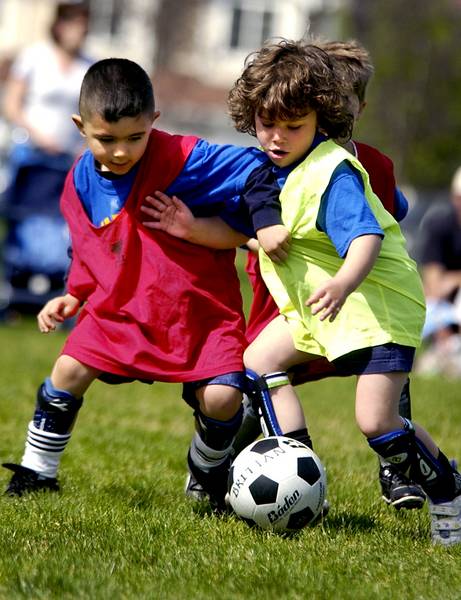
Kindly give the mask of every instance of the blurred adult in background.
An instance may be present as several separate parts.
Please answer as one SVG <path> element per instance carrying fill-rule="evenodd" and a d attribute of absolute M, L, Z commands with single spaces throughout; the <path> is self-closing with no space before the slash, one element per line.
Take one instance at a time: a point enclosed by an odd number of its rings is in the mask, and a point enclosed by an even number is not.
<path fill-rule="evenodd" d="M 18 144 L 22 150 L 39 150 L 44 154 L 56 158 L 61 156 L 69 162 L 81 148 L 81 140 L 70 117 L 77 109 L 80 86 L 85 73 L 92 62 L 81 53 L 88 29 L 88 5 L 84 2 L 59 2 L 56 7 L 54 18 L 51 24 L 49 39 L 24 48 L 13 63 L 7 80 L 4 98 L 4 114 L 11 124 L 24 130 L 16 133 L 19 142 L 26 139 L 26 143 Z"/>
<path fill-rule="evenodd" d="M 11 127 L 12 146 L 9 159 L 10 181 L 3 203 L 7 225 L 7 235 L 4 247 L 4 274 L 6 282 L 3 304 L 24 309 L 27 305 L 34 310 L 62 287 L 68 260 L 67 255 L 68 238 L 59 210 L 59 199 L 66 174 L 76 157 L 83 149 L 83 142 L 70 117 L 77 111 L 80 86 L 84 75 L 92 61 L 81 53 L 88 32 L 89 12 L 87 2 L 58 2 L 47 39 L 24 48 L 12 63 L 6 83 L 3 99 L 3 112 Z"/>
<path fill-rule="evenodd" d="M 461 167 L 459 167 L 452 178 L 449 203 L 438 204 L 431 208 L 421 222 L 420 233 L 420 254 L 419 259 L 427 303 L 427 315 L 423 335 L 428 342 L 428 348 L 419 361 L 419 371 L 424 372 L 442 373 L 456 377 L 461 377 L 461 337 L 460 333 L 461 317 Z"/>

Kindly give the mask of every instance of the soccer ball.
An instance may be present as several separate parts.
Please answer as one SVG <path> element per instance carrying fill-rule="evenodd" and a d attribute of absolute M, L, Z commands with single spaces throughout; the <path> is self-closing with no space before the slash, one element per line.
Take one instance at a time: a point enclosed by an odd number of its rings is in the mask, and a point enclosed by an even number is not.
<path fill-rule="evenodd" d="M 236 514 L 250 525 L 257 525 L 262 528 L 280 532 L 299 530 L 315 520 L 320 513 L 324 502 L 326 490 L 326 476 L 324 468 L 320 460 L 312 450 L 298 441 L 282 436 L 271 436 L 252 443 L 237 456 L 230 469 L 228 484 L 229 501 Z"/>

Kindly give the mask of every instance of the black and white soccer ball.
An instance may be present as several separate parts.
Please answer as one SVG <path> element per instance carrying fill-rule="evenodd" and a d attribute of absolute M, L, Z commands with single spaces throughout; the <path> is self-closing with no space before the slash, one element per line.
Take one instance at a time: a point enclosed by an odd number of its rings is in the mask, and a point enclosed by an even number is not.
<path fill-rule="evenodd" d="M 295 440 L 281 436 L 271 436 L 252 443 L 237 456 L 230 470 L 228 484 L 229 501 L 235 513 L 249 524 L 278 532 L 299 530 L 315 520 L 321 512 L 326 492 L 326 477 L 325 470 L 319 458 L 310 448 Z"/>

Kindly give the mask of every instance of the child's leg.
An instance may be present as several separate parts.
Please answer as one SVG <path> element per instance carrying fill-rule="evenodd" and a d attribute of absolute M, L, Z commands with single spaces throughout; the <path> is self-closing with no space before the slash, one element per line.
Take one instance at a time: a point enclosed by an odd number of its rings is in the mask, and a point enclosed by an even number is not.
<path fill-rule="evenodd" d="M 401 391 L 399 399 L 399 413 L 401 417 L 411 420 L 412 416 L 411 407 L 410 380 L 410 377 L 409 379 L 408 375 L 406 381 Z"/>
<path fill-rule="evenodd" d="M 279 316 L 270 323 L 258 336 L 246 350 L 244 356 L 244 361 L 249 377 L 252 381 L 257 404 L 262 414 L 266 431 L 270 435 L 288 435 L 306 443 L 311 446 L 311 441 L 308 435 L 303 409 L 286 372 L 289 367 L 306 360 L 306 355 L 295 348 L 289 326 L 283 317 Z"/>
<path fill-rule="evenodd" d="M 424 505 L 426 497 L 420 486 L 410 480 L 390 463 L 378 456 L 379 466 L 379 480 L 383 498 L 387 504 L 391 505 L 397 509 L 419 509 Z M 411 409 L 410 380 L 408 377 L 400 393 L 399 406 L 399 415 L 409 420 L 412 418 Z"/>
<path fill-rule="evenodd" d="M 257 408 L 252 400 L 251 395 L 248 390 L 243 397 L 243 410 L 242 423 L 237 433 L 232 445 L 232 454 L 235 458 L 240 452 L 257 439 L 258 439 L 262 432 L 261 422 L 258 413 Z"/>
<path fill-rule="evenodd" d="M 398 406 L 401 391 L 408 374 L 396 372 L 394 373 L 369 374 L 358 376 L 356 402 L 356 419 L 361 430 L 368 439 L 370 447 L 380 456 L 414 481 L 420 484 L 429 497 L 436 502 L 451 500 L 459 493 L 457 478 L 449 461 L 436 445 L 430 436 L 424 429 L 399 415 Z"/>
<path fill-rule="evenodd" d="M 211 503 L 218 509 L 224 508 L 224 499 L 227 489 L 227 482 L 233 441 L 242 421 L 242 389 L 244 382 L 243 373 L 233 373 L 216 377 L 207 384 L 197 388 L 192 399 L 189 386 L 185 386 L 184 398 L 195 409 L 196 431 L 191 444 L 188 455 L 189 468 L 194 478 L 203 488 L 210 498 Z M 229 378 L 229 384 L 225 384 L 226 378 Z"/>
<path fill-rule="evenodd" d="M 46 379 L 38 389 L 36 405 L 32 421 L 29 423 L 24 454 L 20 466 L 8 464 L 8 468 L 16 471 L 6 493 L 20 495 L 25 492 L 47 487 L 51 489 L 57 489 L 56 475 L 61 457 L 71 437 L 71 431 L 83 400 L 83 394 L 94 379 L 98 376 L 99 372 L 81 363 L 69 356 L 62 355 L 57 360 L 52 371 L 51 377 Z"/>
<path fill-rule="evenodd" d="M 81 363 L 72 357 L 67 355 L 61 355 L 57 360 L 53 368 L 50 378 L 52 384 L 55 388 L 63 390 L 77 398 L 81 398 L 93 381 L 100 375 L 99 371 Z"/>

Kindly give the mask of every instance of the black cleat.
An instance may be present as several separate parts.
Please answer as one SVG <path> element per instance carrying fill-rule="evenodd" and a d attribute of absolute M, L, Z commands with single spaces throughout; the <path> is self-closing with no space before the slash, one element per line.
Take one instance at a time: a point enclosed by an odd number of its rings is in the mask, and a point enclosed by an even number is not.
<path fill-rule="evenodd" d="M 379 475 L 379 479 L 382 491 L 382 497 L 385 502 L 398 510 L 403 508 L 408 509 L 418 509 L 422 507 L 427 497 L 419 485 L 414 483 L 401 473 L 393 468 L 390 464 L 380 465 Z"/>
<path fill-rule="evenodd" d="M 228 474 L 229 476 L 230 459 L 223 464 L 213 468 L 206 472 L 199 469 L 192 461 L 189 452 L 188 457 L 188 465 L 191 476 L 188 482 L 195 481 L 197 491 L 200 487 L 205 499 L 207 496 L 214 512 L 219 513 L 223 513 L 228 512 L 228 505 L 226 501 Z"/>
<path fill-rule="evenodd" d="M 10 470 L 14 473 L 5 491 L 5 495 L 12 496 L 16 496 L 20 497 L 24 494 L 37 491 L 59 491 L 59 484 L 57 479 L 43 476 L 33 470 L 14 463 L 3 463 L 2 466 Z"/>
<path fill-rule="evenodd" d="M 186 497 L 197 502 L 201 502 L 208 499 L 208 495 L 205 491 L 202 485 L 199 483 L 191 472 L 189 472 L 186 479 L 184 492 Z"/>

